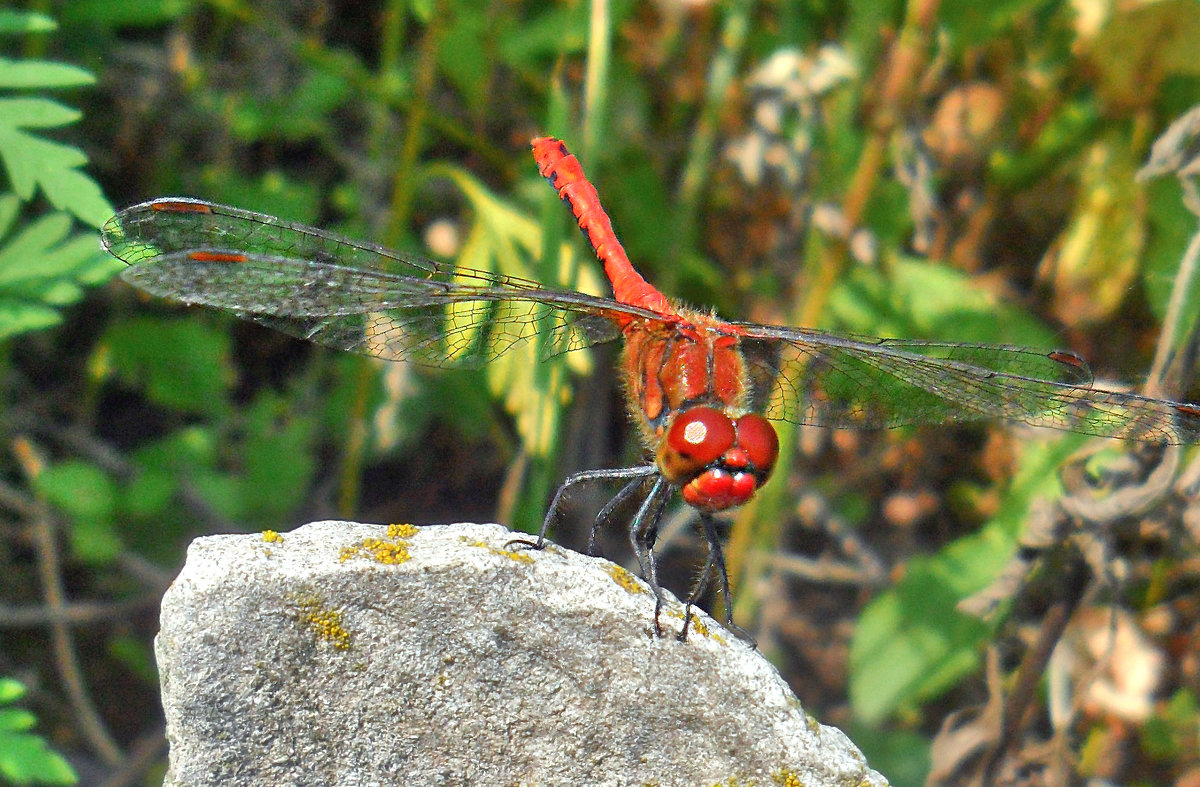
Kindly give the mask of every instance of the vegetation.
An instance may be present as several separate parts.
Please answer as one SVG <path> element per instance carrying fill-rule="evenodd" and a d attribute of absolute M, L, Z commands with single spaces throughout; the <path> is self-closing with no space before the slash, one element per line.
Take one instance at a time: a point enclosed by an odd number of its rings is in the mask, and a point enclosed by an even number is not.
<path fill-rule="evenodd" d="M 151 649 L 158 600 L 191 538 L 206 533 L 288 528 L 324 516 L 421 523 L 491 519 L 536 529 L 555 483 L 571 470 L 634 463 L 641 455 L 618 398 L 611 353 L 574 353 L 540 365 L 507 358 L 476 371 L 436 371 L 330 353 L 208 311 L 146 300 L 112 277 L 122 266 L 100 253 L 95 231 L 116 206 L 168 194 L 192 195 L 315 224 L 412 252 L 601 292 L 596 270 L 528 154 L 528 139 L 544 132 L 564 137 L 586 165 L 637 267 L 665 292 L 732 317 L 880 335 L 1069 348 L 1088 358 L 1101 380 L 1145 381 L 1149 394 L 1193 400 L 1197 314 L 1187 130 L 1138 178 L 1156 138 L 1200 101 L 1200 17 L 1189 0 L 1115 4 L 1076 2 L 681 3 L 477 3 L 455 0 L 337 4 L 324 0 L 50 0 L 0 12 L 0 377 L 4 526 L 0 533 L 0 675 L 19 675 L 55 748 L 108 773 L 161 746 Z M 1030 773 L 1049 784 L 1095 777 L 1126 784 L 1197 779 L 1200 618 L 1193 452 L 978 423 L 869 433 L 787 427 L 777 479 L 731 523 L 729 557 L 739 623 L 753 632 L 815 718 L 844 727 L 895 785 Z M 37 742 L 0 759 L 0 779 L 63 784 L 69 769 L 9 715 L 0 739 Z M 682 592 L 704 552 L 686 528 L 664 528 L 664 583 Z M 554 538 L 581 548 L 605 489 L 578 496 Z M 150 783 L 163 767 L 161 758 L 134 777 Z M 621 559 L 619 523 L 605 553 Z"/>

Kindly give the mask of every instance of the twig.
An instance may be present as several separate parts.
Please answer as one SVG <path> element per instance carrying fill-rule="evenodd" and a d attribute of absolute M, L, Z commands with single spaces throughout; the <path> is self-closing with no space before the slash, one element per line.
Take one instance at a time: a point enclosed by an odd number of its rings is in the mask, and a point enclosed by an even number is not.
<path fill-rule="evenodd" d="M 998 769 L 1004 758 L 1016 741 L 1028 709 L 1034 698 L 1048 662 L 1080 602 L 1087 587 L 1090 576 L 1085 564 L 1072 550 L 1065 550 L 1059 555 L 1067 561 L 1055 583 L 1061 595 L 1044 614 L 1037 640 L 1027 653 L 1017 671 L 1013 688 L 1005 699 L 1001 712 L 999 737 L 982 763 L 980 784 L 993 784 Z"/>
<path fill-rule="evenodd" d="M 64 620 L 67 608 L 66 593 L 61 581 L 62 569 L 50 515 L 44 503 L 38 501 L 38 512 L 30 520 L 31 530 L 38 557 L 38 571 L 48 607 L 52 614 L 49 620 L 49 630 L 55 659 L 66 693 L 78 719 L 81 733 L 96 754 L 108 765 L 115 766 L 124 760 L 124 754 L 105 726 L 91 699 L 84 681 L 71 629 Z M 42 470 L 42 464 L 33 447 L 26 439 L 19 437 L 14 441 L 14 454 L 30 481 Z"/>
<path fill-rule="evenodd" d="M 129 599 L 116 602 L 83 602 L 67 603 L 59 607 L 43 606 L 16 606 L 0 605 L 0 628 L 31 627 L 49 625 L 68 625 L 75 626 L 122 619 L 128 617 L 131 613 L 158 607 L 161 594 L 156 593 L 135 599 Z"/>
<path fill-rule="evenodd" d="M 164 730 L 160 727 L 153 731 L 141 735 L 130 748 L 129 756 L 121 763 L 115 771 L 107 776 L 97 787 L 125 787 L 144 783 L 146 774 L 162 759 L 167 750 L 167 742 Z"/>

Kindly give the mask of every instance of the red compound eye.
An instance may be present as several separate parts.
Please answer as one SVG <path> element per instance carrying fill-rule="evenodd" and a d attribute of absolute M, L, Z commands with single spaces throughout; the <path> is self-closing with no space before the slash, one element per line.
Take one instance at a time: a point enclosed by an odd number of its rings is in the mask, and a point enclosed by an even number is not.
<path fill-rule="evenodd" d="M 740 417 L 736 424 L 737 444 L 745 450 L 755 470 L 765 476 L 769 474 L 777 460 L 779 448 L 778 436 L 770 422 L 759 414 L 749 413 Z"/>
<path fill-rule="evenodd" d="M 710 407 L 698 406 L 678 415 L 674 421 L 659 451 L 659 465 L 668 479 L 677 483 L 694 477 L 708 465 L 722 456 L 735 443 L 736 435 L 734 424 L 723 412 Z"/>

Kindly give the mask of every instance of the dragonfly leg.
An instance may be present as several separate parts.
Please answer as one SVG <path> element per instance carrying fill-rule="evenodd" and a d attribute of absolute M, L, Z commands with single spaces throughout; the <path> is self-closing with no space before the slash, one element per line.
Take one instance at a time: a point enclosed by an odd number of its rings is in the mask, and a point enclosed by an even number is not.
<path fill-rule="evenodd" d="M 655 597 L 655 610 L 654 621 L 656 634 L 661 637 L 663 633 L 660 621 L 660 616 L 663 604 L 662 590 L 657 578 L 656 562 L 653 547 L 657 537 L 659 520 L 663 510 L 673 490 L 669 482 L 660 475 L 641 505 L 630 526 L 629 533 L 630 541 L 639 565 L 640 574 L 650 585 Z"/>
<path fill-rule="evenodd" d="M 622 504 L 638 490 L 645 482 L 645 478 L 638 477 L 631 481 L 599 511 L 593 523 L 589 537 L 586 555 L 595 556 L 595 544 L 599 529 L 617 507 Z"/>
<path fill-rule="evenodd" d="M 686 600 L 684 612 L 684 621 L 682 629 L 677 638 L 681 641 L 686 641 L 687 634 L 692 614 L 691 609 L 698 601 L 708 584 L 715 561 L 715 554 L 710 546 L 708 556 L 705 564 L 694 584 L 691 592 Z"/>
<path fill-rule="evenodd" d="M 558 511 L 568 489 L 580 483 L 594 480 L 642 478 L 659 473 L 655 465 L 647 465 L 631 468 L 603 469 L 577 472 L 568 476 L 558 488 L 548 508 L 536 541 L 518 538 L 508 542 L 508 546 L 523 546 L 539 550 L 544 547 L 548 530 Z"/>
<path fill-rule="evenodd" d="M 700 517 L 703 530 L 709 549 L 708 557 L 704 568 L 688 601 L 685 611 L 684 629 L 680 636 L 681 641 L 686 638 L 686 632 L 690 617 L 691 606 L 696 602 L 708 583 L 712 569 L 715 567 L 720 578 L 726 615 L 724 624 L 736 635 L 756 648 L 756 641 L 750 634 L 733 622 L 731 596 L 727 572 L 719 535 L 717 531 L 715 518 L 711 513 L 701 512 Z"/>

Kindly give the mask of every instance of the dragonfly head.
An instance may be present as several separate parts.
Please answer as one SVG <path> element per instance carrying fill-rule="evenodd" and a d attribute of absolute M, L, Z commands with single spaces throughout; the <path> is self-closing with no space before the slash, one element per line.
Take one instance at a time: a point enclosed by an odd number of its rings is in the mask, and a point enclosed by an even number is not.
<path fill-rule="evenodd" d="M 778 456 L 778 438 L 772 425 L 761 415 L 748 413 L 734 419 L 721 410 L 707 406 L 695 406 L 677 415 L 660 446 L 657 455 L 658 467 L 669 481 L 680 486 L 685 502 L 703 510 L 720 511 L 746 502 L 768 478 Z"/>

